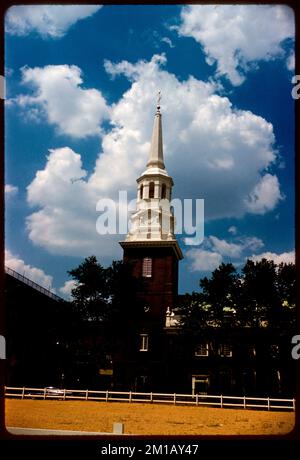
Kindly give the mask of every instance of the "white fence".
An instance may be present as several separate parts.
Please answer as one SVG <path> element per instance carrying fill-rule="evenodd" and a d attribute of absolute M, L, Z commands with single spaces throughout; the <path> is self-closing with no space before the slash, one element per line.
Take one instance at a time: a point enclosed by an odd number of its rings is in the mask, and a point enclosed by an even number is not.
<path fill-rule="evenodd" d="M 5 387 L 5 396 L 9 398 L 34 399 L 49 399 L 72 400 L 87 400 L 111 402 L 118 401 L 116 402 L 153 403 L 161 403 L 178 405 L 211 406 L 224 408 L 227 407 L 249 409 L 295 411 L 295 399 L 283 399 L 271 398 L 226 396 L 222 395 L 206 395 L 198 394 L 194 395 L 188 394 L 174 394 L 125 392 L 111 391 L 81 390 L 71 390 L 61 389 L 63 390 L 45 388 Z"/>

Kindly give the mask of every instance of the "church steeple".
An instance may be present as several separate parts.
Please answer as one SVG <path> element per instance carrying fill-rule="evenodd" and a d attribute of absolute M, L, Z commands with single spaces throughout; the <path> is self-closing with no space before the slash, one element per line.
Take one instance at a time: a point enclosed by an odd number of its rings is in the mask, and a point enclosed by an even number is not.
<path fill-rule="evenodd" d="M 156 331 L 161 329 L 165 324 L 167 309 L 172 310 L 176 302 L 178 287 L 178 261 L 184 258 L 175 235 L 175 222 L 173 208 L 171 204 L 173 181 L 165 167 L 163 157 L 162 126 L 160 107 L 160 92 L 155 115 L 149 160 L 146 168 L 137 180 L 137 193 L 136 210 L 130 215 L 130 228 L 125 240 L 119 243 L 124 251 L 124 261 L 131 266 L 133 276 L 144 280 L 137 295 L 140 301 L 144 302 L 145 316 L 140 325 L 142 335 L 149 338 L 151 349 L 151 341 L 155 342 Z"/>
<path fill-rule="evenodd" d="M 179 260 L 183 257 L 174 233 L 174 227 L 175 223 L 171 201 L 173 181 L 168 174 L 164 164 L 163 154 L 162 125 L 160 107 L 160 102 L 161 96 L 159 91 L 154 122 L 150 153 L 146 169 L 137 180 L 137 198 L 136 211 L 131 215 L 130 222 L 130 229 L 126 237 L 125 241 L 120 243 L 123 248 L 129 245 L 141 244 L 154 245 L 162 244 L 167 245 L 173 248 Z"/>
<path fill-rule="evenodd" d="M 162 127 L 160 107 L 161 94 L 159 90 L 158 96 L 157 107 L 154 123 L 152 135 L 151 146 L 150 150 L 149 159 L 147 163 L 147 168 L 152 167 L 157 167 L 161 169 L 165 169 L 163 157 L 163 146 L 162 131 Z"/>

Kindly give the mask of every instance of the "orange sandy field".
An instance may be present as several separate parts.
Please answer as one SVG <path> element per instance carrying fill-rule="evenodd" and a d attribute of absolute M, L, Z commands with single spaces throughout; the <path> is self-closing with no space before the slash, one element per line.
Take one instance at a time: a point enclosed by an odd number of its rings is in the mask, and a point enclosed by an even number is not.
<path fill-rule="evenodd" d="M 20 400 L 6 399 L 6 427 L 17 427 L 104 432 L 113 432 L 113 422 L 124 422 L 124 434 L 149 435 L 209 435 L 216 434 L 220 435 L 275 434 L 285 434 L 293 430 L 296 415 L 292 412 L 282 412 L 235 409 L 229 409 L 151 404 L 132 403 L 77 401 L 37 400 Z"/>

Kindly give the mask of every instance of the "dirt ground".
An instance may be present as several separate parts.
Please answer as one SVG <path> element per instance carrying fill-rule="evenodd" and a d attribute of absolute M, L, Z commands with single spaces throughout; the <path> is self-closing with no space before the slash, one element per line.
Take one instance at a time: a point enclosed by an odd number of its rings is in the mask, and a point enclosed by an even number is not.
<path fill-rule="evenodd" d="M 6 426 L 17 427 L 106 432 L 112 432 L 113 422 L 124 422 L 125 434 L 150 435 L 206 435 L 217 434 L 221 435 L 272 434 L 286 434 L 293 429 L 295 418 L 294 412 L 274 412 L 238 409 L 229 409 L 151 404 L 118 403 L 114 402 L 109 403 L 86 401 L 20 400 L 6 399 Z"/>

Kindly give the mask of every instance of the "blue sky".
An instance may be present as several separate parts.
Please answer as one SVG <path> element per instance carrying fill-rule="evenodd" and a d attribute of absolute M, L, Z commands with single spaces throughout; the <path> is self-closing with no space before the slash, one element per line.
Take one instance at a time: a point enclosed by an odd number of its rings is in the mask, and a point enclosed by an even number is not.
<path fill-rule="evenodd" d="M 291 96 L 294 67 L 294 18 L 292 10 L 284 6 L 253 5 L 199 6 L 164 5 L 48 6 L 11 7 L 6 16 L 5 66 L 6 70 L 6 129 L 5 138 L 6 160 L 6 262 L 9 266 L 66 297 L 72 286 L 66 272 L 77 265 L 87 256 L 95 254 L 104 266 L 123 256 L 118 243 L 125 235 L 99 235 L 96 231 L 96 202 L 102 198 L 116 199 L 120 190 L 126 190 L 130 199 L 136 196 L 136 179 L 144 170 L 149 150 L 157 90 L 162 91 L 164 149 L 166 168 L 175 181 L 173 197 L 205 200 L 205 239 L 200 246 L 187 246 L 183 235 L 177 235 L 185 257 L 180 266 L 180 292 L 197 290 L 199 278 L 207 275 L 223 261 L 241 267 L 248 257 L 257 260 L 264 257 L 278 261 L 294 261 L 294 101 Z"/>

